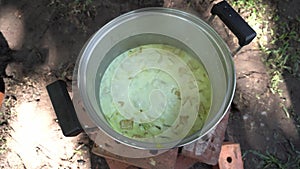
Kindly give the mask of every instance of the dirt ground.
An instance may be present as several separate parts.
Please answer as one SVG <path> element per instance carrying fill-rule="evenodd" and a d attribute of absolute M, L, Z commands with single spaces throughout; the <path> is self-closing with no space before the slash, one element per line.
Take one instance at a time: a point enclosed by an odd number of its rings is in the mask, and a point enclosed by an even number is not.
<path fill-rule="evenodd" d="M 90 1 L 62 0 L 34 0 L 30 1 L 0 0 L 0 30 L 6 38 L 11 49 L 15 50 L 14 56 L 16 60 L 8 65 L 6 73 L 13 78 L 5 78 L 6 86 L 6 98 L 0 112 L 0 168 L 89 168 L 106 169 L 107 166 L 104 159 L 95 156 L 89 152 L 92 144 L 84 134 L 71 138 L 67 138 L 63 136 L 59 127 L 49 98 L 46 91 L 45 86 L 51 82 L 60 79 L 67 81 L 70 88 L 74 65 L 81 49 L 90 36 L 106 23 L 121 14 L 138 8 L 154 6 L 162 6 L 184 10 L 195 14 L 205 20 L 209 18 L 209 10 L 215 1 L 211 0 L 147 0 L 131 0 L 127 1 L 115 0 Z M 240 143 L 242 150 L 245 169 L 263 168 L 264 162 L 255 152 L 272 154 L 282 161 L 287 161 L 289 156 L 294 156 L 295 150 L 300 151 L 300 126 L 299 122 L 300 112 L 300 80 L 287 74 L 283 76 L 285 81 L 280 85 L 283 90 L 282 96 L 271 93 L 268 71 L 262 60 L 266 56 L 260 49 L 255 39 L 251 44 L 243 48 L 234 58 L 236 68 L 237 84 L 236 92 L 232 106 L 228 127 L 225 140 Z M 279 8 L 278 12 L 286 19 L 291 15 L 300 15 L 299 6 L 299 1 L 293 0 L 288 3 L 283 0 L 279 0 L 272 4 Z M 227 43 L 232 51 L 237 47 L 237 41 L 224 25 L 216 18 L 212 24 Z M 293 117 L 288 112 L 282 107 L 293 107 Z"/>

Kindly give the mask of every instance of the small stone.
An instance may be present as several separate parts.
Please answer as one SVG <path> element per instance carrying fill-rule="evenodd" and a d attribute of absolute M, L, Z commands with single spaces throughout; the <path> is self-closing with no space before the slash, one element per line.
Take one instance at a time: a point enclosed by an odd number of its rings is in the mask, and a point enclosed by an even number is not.
<path fill-rule="evenodd" d="M 66 80 L 72 81 L 72 75 L 67 75 L 65 76 Z"/>
<path fill-rule="evenodd" d="M 150 163 L 152 166 L 156 166 L 156 161 L 152 158 L 150 158 Z"/>
<path fill-rule="evenodd" d="M 76 161 L 78 162 L 78 163 L 82 165 L 87 161 L 80 159 Z"/>
<path fill-rule="evenodd" d="M 260 115 L 267 116 L 267 112 L 265 111 L 264 111 L 260 113 L 262 114 Z"/>
<path fill-rule="evenodd" d="M 248 116 L 250 115 L 246 114 L 244 115 L 243 116 L 243 120 L 246 120 L 250 117 Z"/>
<path fill-rule="evenodd" d="M 250 125 L 252 130 L 254 128 L 255 122 L 251 122 Z"/>

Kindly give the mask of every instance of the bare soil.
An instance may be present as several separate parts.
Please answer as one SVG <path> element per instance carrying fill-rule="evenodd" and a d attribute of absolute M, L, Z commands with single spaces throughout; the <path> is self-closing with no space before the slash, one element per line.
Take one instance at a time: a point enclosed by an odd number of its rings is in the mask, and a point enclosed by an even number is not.
<path fill-rule="evenodd" d="M 34 0 L 30 1 L 0 0 L 0 30 L 6 38 L 11 49 L 15 51 L 14 56 L 15 60 L 8 65 L 5 72 L 13 78 L 5 78 L 6 88 L 6 98 L 0 112 L 0 168 L 91 168 L 104 169 L 108 168 L 104 159 L 93 155 L 89 151 L 93 143 L 83 134 L 73 138 L 67 138 L 63 136 L 58 125 L 51 103 L 46 91 L 45 86 L 51 82 L 60 79 L 67 81 L 70 88 L 72 77 L 72 73 L 78 54 L 89 37 L 106 23 L 123 13 L 139 8 L 154 6 L 163 6 L 171 8 L 176 8 L 193 13 L 205 20 L 209 19 L 211 6 L 216 1 L 210 0 L 192 0 L 188 1 L 180 0 L 130 0 L 125 2 L 120 0 L 85 1 L 59 0 Z M 241 143 L 245 169 L 263 168 L 263 160 L 250 151 L 254 150 L 263 153 L 269 152 L 283 161 L 287 160 L 288 156 L 294 153 L 291 149 L 292 144 L 296 150 L 300 151 L 300 92 L 299 79 L 286 73 L 282 85 L 283 95 L 271 94 L 268 71 L 262 60 L 266 55 L 259 50 L 256 40 L 249 45 L 243 48 L 234 58 L 237 80 L 237 87 L 234 99 L 226 136 L 227 141 Z M 289 15 L 300 14 L 299 7 L 299 1 L 295 0 L 285 4 L 285 0 L 280 0 L 272 3 L 278 7 L 278 12 L 284 19 L 289 20 Z M 212 24 L 227 43 L 230 49 L 234 50 L 237 46 L 237 40 L 217 17 Z M 291 114 L 287 114 L 283 107 L 288 107 Z M 200 168 L 196 164 L 193 168 Z"/>

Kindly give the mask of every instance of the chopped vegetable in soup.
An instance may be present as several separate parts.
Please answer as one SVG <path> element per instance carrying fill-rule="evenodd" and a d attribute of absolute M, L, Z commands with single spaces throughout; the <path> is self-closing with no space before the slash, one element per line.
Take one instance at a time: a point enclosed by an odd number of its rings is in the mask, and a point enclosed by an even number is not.
<path fill-rule="evenodd" d="M 181 114 L 181 111 L 187 111 L 187 105 L 193 106 L 197 105 L 196 119 L 193 119 L 194 122 L 185 135 L 189 135 L 201 129 L 209 112 L 211 104 L 211 84 L 207 73 L 201 62 L 183 50 L 172 46 L 161 44 L 150 44 L 137 47 L 124 52 L 115 58 L 108 67 L 103 75 L 100 85 L 100 90 L 99 95 L 102 112 L 105 116 L 107 121 L 116 132 L 133 139 L 157 137 L 167 139 L 172 136 L 162 134 L 169 129 L 172 129 L 174 133 L 181 131 L 176 129 L 181 126 L 185 126 L 191 120 L 188 114 Z M 188 92 L 182 89 L 189 89 Z M 190 94 L 196 96 L 196 99 Z"/>

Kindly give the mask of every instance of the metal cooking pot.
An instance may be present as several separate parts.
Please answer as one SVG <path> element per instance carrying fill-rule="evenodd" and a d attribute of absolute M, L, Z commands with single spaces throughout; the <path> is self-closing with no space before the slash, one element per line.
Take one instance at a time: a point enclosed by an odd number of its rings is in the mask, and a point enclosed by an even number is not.
<path fill-rule="evenodd" d="M 121 15 L 104 26 L 90 38 L 81 51 L 74 71 L 73 82 L 73 105 L 62 81 L 57 81 L 47 86 L 48 92 L 58 118 L 59 123 L 65 136 L 75 136 L 83 130 L 94 140 L 94 132 L 100 130 L 115 140 L 131 147 L 154 150 L 167 149 L 184 145 L 203 137 L 213 129 L 221 120 L 229 108 L 234 95 L 236 82 L 234 65 L 231 53 L 221 37 L 204 21 L 193 15 L 179 10 L 163 8 L 148 8 L 137 10 Z M 135 69 L 140 73 L 153 67 L 160 70 L 164 70 L 173 80 L 174 85 L 178 84 L 181 91 L 177 93 L 182 97 L 180 103 L 180 110 L 169 127 L 169 129 L 165 129 L 165 135 L 158 134 L 148 138 L 130 137 L 116 130 L 109 121 L 105 113 L 107 104 L 112 104 L 127 121 L 120 120 L 116 124 L 124 122 L 125 129 L 129 130 L 136 125 L 152 123 L 155 119 L 166 118 L 161 121 L 166 121 L 172 116 L 171 111 L 166 112 L 170 114 L 163 118 L 163 113 L 158 113 L 161 107 L 168 109 L 167 103 L 160 103 L 161 98 L 168 97 L 163 90 L 155 88 L 144 96 L 150 100 L 154 107 L 151 113 L 155 117 L 151 119 L 145 117 L 141 117 L 129 111 L 134 109 L 121 109 L 125 103 L 117 100 L 122 98 L 129 99 L 128 104 L 133 104 L 132 97 L 137 96 L 136 100 L 142 100 L 137 92 L 132 96 L 128 96 L 131 89 L 127 86 L 133 83 L 129 72 Z M 181 64 L 185 65 L 181 61 L 173 60 L 174 64 L 168 67 L 167 61 L 156 65 L 150 60 L 157 56 L 148 50 L 148 59 L 134 60 L 122 65 L 128 72 L 114 68 L 108 67 L 122 54 L 149 44 L 162 44 L 176 48 L 192 55 L 193 59 L 203 65 L 210 81 L 211 94 L 209 111 L 200 128 L 195 131 L 190 132 L 195 125 L 199 106 L 202 101 L 197 89 L 184 88 L 188 83 L 197 87 L 197 83 L 192 82 L 196 75 L 187 68 L 183 70 L 190 71 L 190 75 L 179 75 L 174 69 Z M 219 16 L 238 38 L 240 47 L 250 43 L 256 34 L 250 26 L 224 1 L 212 7 L 212 14 Z M 123 80 L 108 79 L 108 89 L 113 98 L 108 102 L 103 103 L 105 98 L 100 96 L 101 90 L 101 84 L 108 69 L 115 71 L 113 75 Z M 183 105 L 184 97 L 196 99 L 190 101 L 190 106 Z M 165 60 L 172 60 L 174 55 L 164 52 Z M 140 78 L 148 76 L 144 73 Z M 137 55 L 144 52 L 136 51 Z M 181 117 L 187 117 L 184 121 Z M 142 86 L 141 91 L 145 91 Z M 118 90 L 114 94 L 113 90 Z M 117 107 L 118 103 L 122 105 Z"/>

